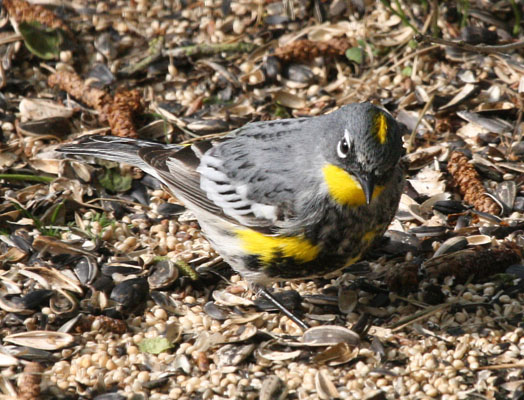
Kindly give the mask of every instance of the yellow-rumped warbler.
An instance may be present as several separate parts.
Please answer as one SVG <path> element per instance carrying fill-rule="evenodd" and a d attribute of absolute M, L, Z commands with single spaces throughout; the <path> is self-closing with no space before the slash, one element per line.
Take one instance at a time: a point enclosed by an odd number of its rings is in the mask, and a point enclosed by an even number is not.
<path fill-rule="evenodd" d="M 107 136 L 86 136 L 57 150 L 70 154 L 87 155 L 133 165 L 157 178 L 194 213 L 206 237 L 218 253 L 238 272 L 251 283 L 264 285 L 272 281 L 322 276 L 345 267 L 357 261 L 376 239 L 381 237 L 395 214 L 403 186 L 403 172 L 399 162 L 402 152 L 401 132 L 398 124 L 387 112 L 368 103 L 346 105 L 331 114 L 315 117 L 251 123 L 217 139 L 204 140 L 188 146 L 162 144 L 146 141 Z"/>

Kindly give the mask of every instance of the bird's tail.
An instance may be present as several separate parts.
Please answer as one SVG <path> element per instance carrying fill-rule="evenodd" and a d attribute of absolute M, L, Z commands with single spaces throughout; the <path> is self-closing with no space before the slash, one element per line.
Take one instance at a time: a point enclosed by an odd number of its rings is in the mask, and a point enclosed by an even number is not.
<path fill-rule="evenodd" d="M 170 148 L 175 149 L 182 148 L 178 145 L 167 145 L 149 141 L 118 137 L 112 136 L 86 135 L 71 143 L 62 146 L 56 149 L 56 151 L 70 155 L 92 156 L 98 158 L 132 165 L 146 171 L 150 170 L 150 166 L 146 164 L 140 154 L 146 152 L 165 148 L 166 150 Z"/>

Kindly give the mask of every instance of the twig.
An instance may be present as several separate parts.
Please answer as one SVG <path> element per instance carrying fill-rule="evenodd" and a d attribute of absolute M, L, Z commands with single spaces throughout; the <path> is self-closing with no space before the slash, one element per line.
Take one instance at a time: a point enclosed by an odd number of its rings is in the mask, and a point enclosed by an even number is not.
<path fill-rule="evenodd" d="M 432 10 L 431 19 L 431 33 L 433 37 L 437 37 L 439 33 L 438 21 L 439 15 L 438 0 L 432 0 L 431 5 Z"/>
<path fill-rule="evenodd" d="M 164 44 L 164 37 L 154 38 L 150 43 L 149 46 L 148 54 L 141 60 L 136 63 L 132 64 L 121 70 L 122 73 L 131 75 L 136 72 L 144 69 L 159 58 L 160 58 Z"/>
<path fill-rule="evenodd" d="M 436 313 L 449 307 L 455 303 L 444 303 L 438 305 L 429 307 L 425 309 L 408 316 L 408 317 L 402 319 L 396 323 L 391 326 L 391 331 L 394 332 L 400 330 L 409 325 L 421 320 L 428 318 Z"/>
<path fill-rule="evenodd" d="M 398 66 L 402 64 L 406 61 L 417 56 L 421 55 L 434 50 L 438 48 L 439 47 L 438 45 L 434 45 L 429 47 L 423 48 L 412 53 L 402 58 L 389 67 L 388 68 L 384 73 L 384 74 L 388 73 L 393 70 Z"/>
<path fill-rule="evenodd" d="M 411 153 L 413 149 L 417 129 L 426 113 L 429 108 L 433 102 L 434 98 L 434 95 L 432 95 L 425 105 L 423 109 L 420 114 L 416 124 L 413 129 L 410 136 L 407 147 L 407 153 Z"/>
<path fill-rule="evenodd" d="M 115 198 L 109 198 L 99 197 L 90 200 L 85 203 L 91 207 L 102 210 L 103 211 L 104 209 L 100 207 L 93 204 L 99 201 L 118 202 L 124 204 L 128 206 L 137 207 L 141 208 L 147 211 L 151 211 L 151 207 L 148 206 L 140 203 L 131 201 L 130 200 Z"/>
<path fill-rule="evenodd" d="M 513 35 L 518 35 L 520 32 L 520 27 L 521 17 L 520 6 L 517 5 L 515 0 L 510 0 L 510 4 L 514 13 L 515 17 L 515 21 L 513 29 Z"/>
<path fill-rule="evenodd" d="M 8 44 L 11 43 L 23 40 L 22 34 L 14 33 L 8 36 L 0 38 L 0 45 Z"/>
<path fill-rule="evenodd" d="M 399 9 L 400 10 L 395 10 L 392 6 L 390 2 L 386 0 L 381 0 L 381 3 L 391 12 L 397 16 L 402 20 L 403 24 L 411 28 L 416 34 L 420 34 L 419 30 L 413 25 L 411 23 L 408 19 L 401 7 L 398 0 L 395 0 L 395 3 Z"/>
<path fill-rule="evenodd" d="M 470 4 L 469 0 L 459 0 L 457 6 L 457 10 L 458 9 L 462 16 L 461 18 L 460 27 L 463 28 L 467 26 L 467 24 L 470 8 Z"/>
<path fill-rule="evenodd" d="M 454 41 L 441 38 L 433 37 L 426 35 L 418 35 L 414 38 L 419 42 L 433 43 L 459 48 L 463 50 L 474 52 L 491 54 L 489 53 L 505 53 L 509 51 L 517 49 L 524 48 L 524 41 L 520 41 L 512 43 L 501 45 L 472 45 L 468 44 L 463 41 Z"/>
<path fill-rule="evenodd" d="M 514 363 L 510 363 L 494 365 L 482 366 L 476 368 L 475 370 L 497 370 L 504 369 L 517 368 L 521 369 L 524 368 L 524 362 L 518 362 Z"/>
<path fill-rule="evenodd" d="M 43 183 L 49 183 L 55 180 L 57 178 L 52 177 L 40 176 L 33 175 L 19 174 L 0 174 L 0 179 L 10 180 L 21 181 L 25 181 Z"/>
<path fill-rule="evenodd" d="M 192 56 L 205 56 L 218 54 L 222 52 L 232 53 L 235 52 L 240 52 L 240 53 L 253 51 L 257 47 L 254 43 L 239 42 L 235 43 L 203 44 L 194 45 L 176 48 L 165 52 L 165 54 L 173 57 Z"/>
<path fill-rule="evenodd" d="M 506 154 L 507 155 L 512 152 L 511 151 L 513 146 L 513 144 L 518 143 L 522 140 L 522 134 L 523 134 L 521 126 L 520 128 L 521 123 L 523 114 L 523 110 L 522 103 L 523 102 L 519 101 L 519 108 L 518 112 L 514 130 L 512 137 L 514 139 L 511 145 L 512 146 L 508 146 Z"/>

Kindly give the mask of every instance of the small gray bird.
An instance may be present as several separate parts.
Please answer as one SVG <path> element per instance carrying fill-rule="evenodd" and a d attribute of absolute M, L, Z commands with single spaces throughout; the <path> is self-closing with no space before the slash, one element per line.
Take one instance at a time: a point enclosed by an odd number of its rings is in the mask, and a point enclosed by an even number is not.
<path fill-rule="evenodd" d="M 369 103 L 347 104 L 331 114 L 315 117 L 251 123 L 220 138 L 200 141 L 188 146 L 168 145 L 146 141 L 107 136 L 84 136 L 74 143 L 63 146 L 57 151 L 77 155 L 87 155 L 132 165 L 157 178 L 194 213 L 206 237 L 218 253 L 238 272 L 251 283 L 264 286 L 273 281 L 297 279 L 319 276 L 344 268 L 359 260 L 367 249 L 382 236 L 395 214 L 403 187 L 403 170 L 399 163 L 402 153 L 401 128 L 389 113 Z"/>

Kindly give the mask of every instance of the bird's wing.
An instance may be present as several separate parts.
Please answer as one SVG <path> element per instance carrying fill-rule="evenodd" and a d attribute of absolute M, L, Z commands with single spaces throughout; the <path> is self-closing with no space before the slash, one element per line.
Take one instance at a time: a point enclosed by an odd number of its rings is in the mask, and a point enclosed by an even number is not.
<path fill-rule="evenodd" d="M 139 156 L 149 167 L 155 171 L 155 175 L 190 209 L 198 216 L 198 210 L 205 211 L 235 224 L 247 226 L 268 233 L 277 220 L 278 205 L 274 204 L 264 204 L 248 197 L 249 185 L 245 179 L 236 179 L 215 168 L 218 158 L 204 154 L 214 146 L 209 142 L 201 142 L 178 150 L 168 149 L 160 147 L 156 148 L 144 148 L 139 151 Z"/>
<path fill-rule="evenodd" d="M 171 149 L 161 146 L 153 149 L 149 148 L 143 148 L 139 150 L 138 155 L 149 167 L 155 171 L 159 179 L 178 197 L 189 206 L 197 207 L 208 212 L 219 215 L 223 214 L 222 210 L 210 200 L 200 186 L 200 175 L 197 171 L 197 168 L 200 163 L 199 152 L 195 151 L 203 145 L 197 145 L 187 146 L 180 149 Z M 206 146 L 210 146 L 211 142 L 203 142 Z"/>

